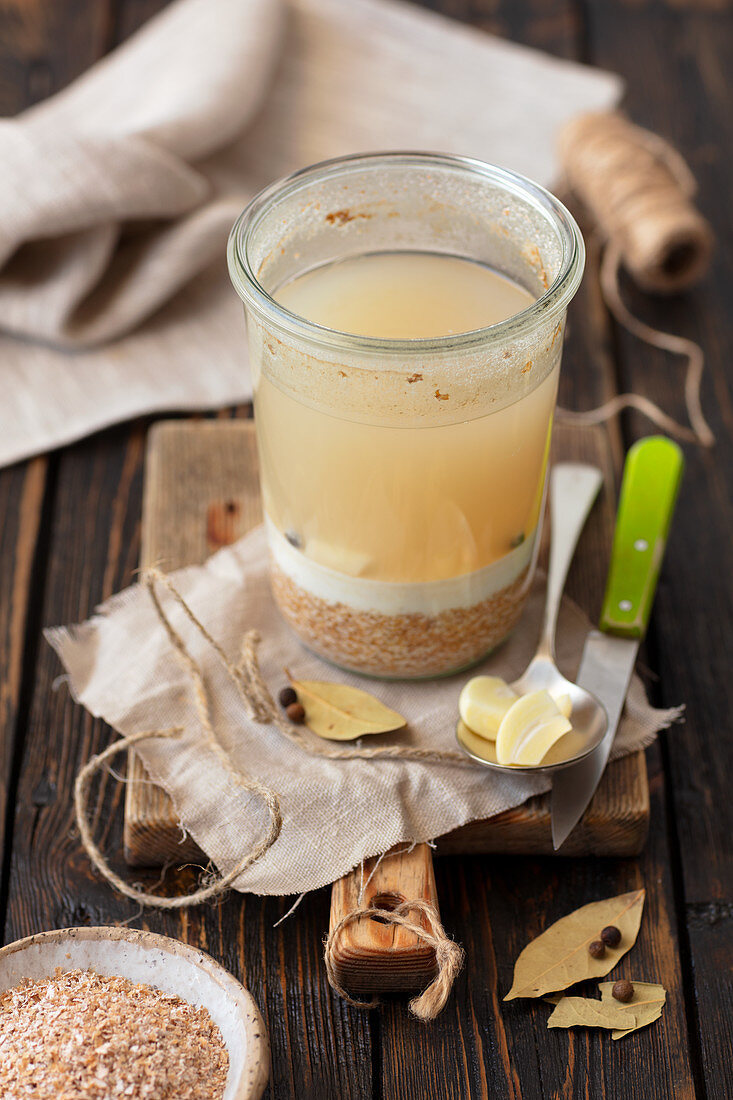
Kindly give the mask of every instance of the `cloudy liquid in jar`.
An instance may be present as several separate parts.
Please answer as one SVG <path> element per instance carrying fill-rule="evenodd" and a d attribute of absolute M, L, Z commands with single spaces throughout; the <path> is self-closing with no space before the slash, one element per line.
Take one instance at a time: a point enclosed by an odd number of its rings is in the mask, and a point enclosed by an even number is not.
<path fill-rule="evenodd" d="M 456 578 L 490 565 L 515 550 L 537 527 L 557 377 L 553 370 L 533 392 L 492 414 L 435 426 L 399 427 L 343 420 L 292 399 L 262 373 L 258 382 L 255 399 L 265 511 L 273 526 L 310 560 L 347 576 L 407 584 Z M 274 297 L 291 311 L 328 328 L 361 335 L 409 339 L 441 336 L 489 326 L 526 309 L 535 299 L 527 290 L 486 266 L 452 256 L 397 252 L 364 255 L 317 268 L 280 287 Z M 409 385 L 420 385 L 420 363 L 417 357 Z"/>

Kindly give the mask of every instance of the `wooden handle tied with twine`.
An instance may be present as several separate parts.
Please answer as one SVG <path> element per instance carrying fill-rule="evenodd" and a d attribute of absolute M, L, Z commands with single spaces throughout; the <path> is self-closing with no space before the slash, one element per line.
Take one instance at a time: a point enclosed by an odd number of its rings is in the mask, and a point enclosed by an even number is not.
<path fill-rule="evenodd" d="M 334 949 L 340 936 L 347 926 L 362 919 L 378 919 L 386 923 L 400 925 L 434 949 L 436 958 L 436 976 L 420 994 L 409 1001 L 409 1009 L 419 1020 L 428 1021 L 434 1019 L 442 1010 L 446 1003 L 456 977 L 463 967 L 464 957 L 463 949 L 447 936 L 434 906 L 420 899 L 404 901 L 391 910 L 372 906 L 361 906 L 351 911 L 332 929 L 325 942 L 324 957 L 328 978 L 331 985 L 351 1006 L 363 1008 L 374 1008 L 379 1002 L 377 998 L 367 1001 L 353 999 L 339 982 L 335 968 Z M 414 912 L 421 913 L 428 923 L 428 930 L 409 915 Z"/>

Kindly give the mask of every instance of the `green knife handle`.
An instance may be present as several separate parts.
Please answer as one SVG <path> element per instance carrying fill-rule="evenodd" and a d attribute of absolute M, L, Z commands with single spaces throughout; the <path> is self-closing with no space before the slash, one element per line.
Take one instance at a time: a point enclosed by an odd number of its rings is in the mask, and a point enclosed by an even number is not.
<path fill-rule="evenodd" d="M 677 445 L 665 437 L 653 436 L 639 441 L 629 450 L 625 464 L 614 537 L 611 562 L 600 621 L 600 630 L 631 638 L 642 638 L 647 627 L 684 465 L 682 452 Z"/>

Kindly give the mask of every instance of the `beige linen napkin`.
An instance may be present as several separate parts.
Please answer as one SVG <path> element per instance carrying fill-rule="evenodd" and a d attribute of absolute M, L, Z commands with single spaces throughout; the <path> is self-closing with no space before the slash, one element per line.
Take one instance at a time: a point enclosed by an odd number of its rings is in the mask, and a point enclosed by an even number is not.
<path fill-rule="evenodd" d="M 0 126 L 0 369 L 4 396 L 0 408 L 0 465 L 60 445 L 114 422 L 155 410 L 207 408 L 251 397 L 240 305 L 228 283 L 223 252 L 229 227 L 249 197 L 270 180 L 313 161 L 350 152 L 409 147 L 469 154 L 517 169 L 548 185 L 555 175 L 554 138 L 561 125 L 582 111 L 607 109 L 621 97 L 620 79 L 492 38 L 411 5 L 363 0 L 177 0 L 116 51 L 59 94 Z"/>
<path fill-rule="evenodd" d="M 281 802 L 283 829 L 276 843 L 235 882 L 239 890 L 261 894 L 296 894 L 330 883 L 367 858 L 402 842 L 430 840 L 467 822 L 499 813 L 550 787 L 542 777 L 502 776 L 473 763 L 431 764 L 390 760 L 328 760 L 299 749 L 273 726 L 254 723 L 212 650 L 169 596 L 163 596 L 165 611 L 205 673 L 217 735 L 236 765 L 276 792 Z M 176 657 L 144 586 L 135 585 L 108 600 L 87 623 L 45 632 L 67 670 L 73 697 L 122 733 L 185 726 L 183 740 L 149 740 L 136 747 L 152 777 L 170 793 L 182 825 L 224 874 L 267 833 L 268 819 L 260 799 L 236 788 L 216 758 L 202 745 L 188 675 Z M 458 695 L 467 675 L 420 684 L 375 682 L 337 671 L 304 650 L 281 619 L 270 593 L 264 532 L 261 527 L 231 547 L 219 551 L 203 565 L 176 571 L 171 578 L 193 611 L 234 662 L 246 630 L 257 629 L 262 637 L 260 656 L 263 676 L 273 694 L 285 683 L 284 666 L 297 678 L 337 680 L 368 688 L 410 721 L 402 733 L 362 739 L 368 745 L 395 744 L 454 750 Z M 634 676 L 613 752 L 616 757 L 649 744 L 659 730 L 678 718 L 679 709 L 655 710 L 648 705 L 640 680 Z M 545 588 L 537 583 L 520 629 L 481 669 L 512 679 L 524 668 L 537 642 Z M 563 602 L 557 641 L 560 667 L 570 676 L 575 674 L 589 622 L 574 604 Z"/>

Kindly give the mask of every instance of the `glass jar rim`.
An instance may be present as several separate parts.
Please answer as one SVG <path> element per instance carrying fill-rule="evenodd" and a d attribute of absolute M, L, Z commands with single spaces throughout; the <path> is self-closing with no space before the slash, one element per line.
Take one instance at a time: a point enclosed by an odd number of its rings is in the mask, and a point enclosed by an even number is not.
<path fill-rule="evenodd" d="M 300 339 L 307 339 L 321 346 L 403 356 L 415 353 L 458 351 L 514 338 L 537 324 L 565 311 L 581 281 L 585 259 L 585 246 L 577 223 L 565 206 L 548 190 L 519 173 L 473 158 L 449 154 L 418 152 L 358 153 L 334 158 L 311 165 L 275 181 L 255 195 L 236 220 L 229 235 L 227 254 L 230 278 L 240 298 L 265 321 Z M 505 188 L 508 192 L 529 202 L 551 222 L 561 241 L 562 251 L 560 270 L 548 288 L 525 309 L 500 322 L 464 332 L 429 338 L 385 338 L 347 333 L 321 325 L 289 310 L 275 299 L 260 282 L 252 267 L 248 247 L 252 234 L 275 202 L 315 183 L 379 165 L 426 167 L 463 171 Z"/>

